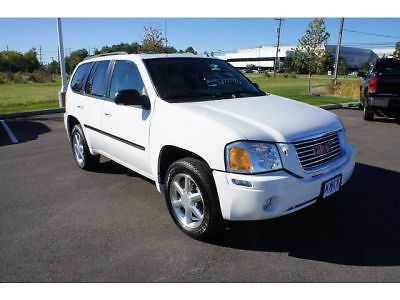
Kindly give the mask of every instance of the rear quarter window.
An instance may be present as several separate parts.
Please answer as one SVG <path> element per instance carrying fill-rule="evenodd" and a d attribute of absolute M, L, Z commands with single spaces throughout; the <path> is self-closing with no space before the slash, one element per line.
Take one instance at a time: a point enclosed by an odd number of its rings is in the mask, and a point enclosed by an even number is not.
<path fill-rule="evenodd" d="M 92 64 L 93 63 L 86 63 L 79 66 L 73 76 L 70 83 L 70 86 L 72 90 L 79 93 L 82 92 L 84 86 L 85 80 L 89 71 L 90 71 Z"/>

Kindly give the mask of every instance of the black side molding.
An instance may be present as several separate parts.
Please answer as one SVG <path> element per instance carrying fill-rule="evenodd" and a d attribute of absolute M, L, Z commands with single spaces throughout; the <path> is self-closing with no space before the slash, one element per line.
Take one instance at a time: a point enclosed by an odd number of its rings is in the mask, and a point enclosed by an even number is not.
<path fill-rule="evenodd" d="M 143 151 L 145 150 L 145 147 L 121 138 L 119 137 L 103 131 L 97 128 L 85 124 L 84 127 L 102 134 L 119 141 L 129 145 Z"/>

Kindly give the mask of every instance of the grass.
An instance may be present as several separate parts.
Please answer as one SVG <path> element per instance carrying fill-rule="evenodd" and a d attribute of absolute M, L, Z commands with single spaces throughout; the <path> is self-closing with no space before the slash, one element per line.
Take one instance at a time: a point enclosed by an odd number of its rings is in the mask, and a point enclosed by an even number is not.
<path fill-rule="evenodd" d="M 261 74 L 246 74 L 250 80 L 259 84 L 260 88 L 265 91 L 274 94 L 304 102 L 314 105 L 331 104 L 336 103 L 353 102 L 357 99 L 349 97 L 322 95 L 324 90 L 329 86 L 330 81 L 328 76 L 315 76 L 312 82 L 313 91 L 322 91 L 320 96 L 308 95 L 308 80 L 306 76 L 298 75 L 294 78 L 284 78 L 281 73 L 277 78 L 269 77 L 265 77 Z M 58 80 L 54 82 L 40 83 L 24 83 L 26 84 L 10 83 L 0 84 L 0 114 L 54 108 L 58 108 L 58 92 L 60 88 L 60 84 Z M 355 86 L 359 83 L 354 82 Z"/>
<path fill-rule="evenodd" d="M 284 78 L 280 73 L 278 77 L 265 77 L 261 74 L 245 74 L 252 81 L 258 83 L 261 89 L 269 93 L 308 103 L 314 105 L 332 104 L 339 103 L 352 102 L 357 101 L 353 98 L 324 95 L 317 96 L 308 94 L 308 78 L 305 76 L 297 75 L 296 78 Z M 315 76 L 312 81 L 312 85 L 313 91 L 323 91 L 327 89 L 330 83 L 329 76 Z"/>
<path fill-rule="evenodd" d="M 26 83 L 22 84 L 16 83 L 10 83 L 0 84 L 0 114 L 4 114 L 8 113 L 37 110 L 54 108 L 58 108 L 58 92 L 60 89 L 60 82 L 47 82 L 45 83 Z"/>

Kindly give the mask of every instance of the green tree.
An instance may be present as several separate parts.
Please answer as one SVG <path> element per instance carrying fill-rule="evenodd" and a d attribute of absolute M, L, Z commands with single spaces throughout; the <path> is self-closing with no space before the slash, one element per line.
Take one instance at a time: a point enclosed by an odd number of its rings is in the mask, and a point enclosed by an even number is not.
<path fill-rule="evenodd" d="M 400 42 L 397 42 L 395 46 L 395 51 L 393 52 L 393 56 L 395 57 L 399 57 L 400 59 Z"/>
<path fill-rule="evenodd" d="M 0 58 L 1 56 L 0 63 L 0 71 L 5 71 L 18 72 L 23 71 L 25 70 L 25 66 L 23 54 L 19 52 L 11 50 L 7 51 L 4 51 L 0 52 Z"/>
<path fill-rule="evenodd" d="M 309 93 L 311 93 L 311 82 L 312 74 L 317 71 L 321 64 L 322 58 L 325 53 L 325 47 L 330 35 L 326 30 L 325 21 L 321 18 L 315 18 L 309 25 L 304 36 L 299 39 L 299 49 L 305 51 L 308 57 L 308 71 L 309 75 L 308 86 Z"/>
<path fill-rule="evenodd" d="M 162 36 L 162 32 L 160 28 L 150 26 L 148 27 L 144 27 L 144 36 L 141 42 L 142 43 L 140 47 L 140 52 L 145 53 L 160 53 L 164 52 L 165 49 L 164 44 L 165 39 Z"/>
<path fill-rule="evenodd" d="M 134 42 L 130 44 L 128 43 L 123 43 L 117 44 L 110 46 L 104 46 L 99 50 L 95 49 L 95 54 L 105 53 L 122 51 L 126 52 L 129 54 L 137 54 L 140 46 L 137 42 Z"/>
<path fill-rule="evenodd" d="M 196 55 L 197 54 L 197 50 L 196 52 L 192 46 L 189 46 L 189 48 L 188 46 L 184 52 L 188 53 L 192 53 Z"/>
<path fill-rule="evenodd" d="M 303 74 L 307 73 L 308 69 L 308 57 L 306 53 L 305 52 L 298 49 L 295 49 L 295 51 L 290 53 L 286 58 L 284 62 L 284 68 L 285 68 L 287 72 L 294 72 L 298 74 Z"/>
<path fill-rule="evenodd" d="M 23 54 L 24 66 L 24 71 L 27 72 L 32 72 L 39 69 L 41 67 L 39 62 L 37 58 L 37 54 L 36 49 L 34 49 L 34 48 Z"/>
<path fill-rule="evenodd" d="M 318 68 L 317 69 L 317 73 L 320 74 L 327 74 L 329 70 L 330 71 L 333 71 L 334 69 L 334 63 L 335 61 L 333 56 L 329 51 L 325 51 L 325 52 L 321 58 L 321 62 Z"/>
<path fill-rule="evenodd" d="M 338 70 L 337 74 L 342 75 L 348 74 L 347 73 L 349 67 L 345 57 L 341 56 L 339 56 L 338 65 Z"/>
<path fill-rule="evenodd" d="M 81 50 L 77 50 L 70 53 L 70 55 L 65 58 L 65 64 L 67 73 L 71 73 L 75 68 L 82 60 L 88 56 L 88 53 L 86 49 L 79 49 Z"/>
<path fill-rule="evenodd" d="M 54 75 L 54 74 L 58 74 L 59 72 L 59 64 L 58 62 L 53 60 L 53 61 L 46 65 L 45 69 L 46 71 L 47 72 Z"/>

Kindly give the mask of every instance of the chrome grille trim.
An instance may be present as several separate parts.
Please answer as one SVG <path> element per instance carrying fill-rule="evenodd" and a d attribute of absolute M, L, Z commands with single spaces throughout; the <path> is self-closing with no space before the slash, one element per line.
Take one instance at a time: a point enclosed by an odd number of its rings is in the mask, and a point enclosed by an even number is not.
<path fill-rule="evenodd" d="M 318 136 L 300 140 L 293 142 L 293 144 L 296 150 L 299 161 L 304 171 L 311 171 L 321 166 L 326 164 L 335 159 L 339 157 L 341 153 L 341 147 L 338 132 L 334 131 L 335 132 L 331 132 L 319 135 Z M 325 153 L 318 155 L 314 155 L 314 147 L 322 145 L 326 143 L 329 143 L 330 149 Z"/>

